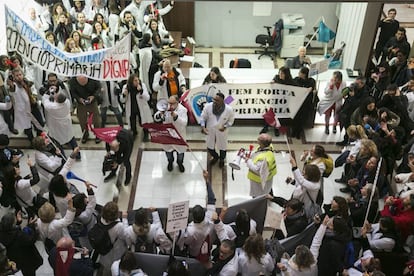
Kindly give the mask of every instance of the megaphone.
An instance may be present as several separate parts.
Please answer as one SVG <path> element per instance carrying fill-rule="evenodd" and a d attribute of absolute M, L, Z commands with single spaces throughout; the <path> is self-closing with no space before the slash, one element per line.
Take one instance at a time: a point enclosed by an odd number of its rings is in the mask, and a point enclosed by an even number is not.
<path fill-rule="evenodd" d="M 240 166 L 241 160 L 245 155 L 245 150 L 244 148 L 240 148 L 237 154 L 237 155 L 232 162 L 229 163 L 229 165 L 232 169 L 236 170 L 240 170 L 241 169 Z"/>
<path fill-rule="evenodd" d="M 167 99 L 163 98 L 161 99 L 157 102 L 156 107 L 158 111 L 167 111 L 168 109 L 169 104 Z"/>
<path fill-rule="evenodd" d="M 73 172 L 69 171 L 68 171 L 66 175 L 67 180 L 68 179 L 71 179 L 78 180 L 82 182 L 86 182 L 85 180 L 75 175 Z"/>

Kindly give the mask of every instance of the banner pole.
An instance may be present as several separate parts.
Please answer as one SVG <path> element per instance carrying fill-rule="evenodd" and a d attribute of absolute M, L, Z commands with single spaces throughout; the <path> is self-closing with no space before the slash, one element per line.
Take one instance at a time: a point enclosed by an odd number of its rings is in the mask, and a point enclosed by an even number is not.
<path fill-rule="evenodd" d="M 189 151 L 197 162 L 202 171 L 203 171 L 205 170 L 202 165 L 200 161 L 195 155 L 191 149 L 189 145 L 187 145 Z"/>
<path fill-rule="evenodd" d="M 377 165 L 377 169 L 376 174 L 374 180 L 373 186 L 370 197 L 368 204 L 367 209 L 364 220 L 364 224 L 366 222 L 368 218 L 369 212 L 373 198 L 374 195 L 376 191 L 377 182 L 379 177 L 380 170 L 382 163 L 382 157 L 381 157 Z"/>

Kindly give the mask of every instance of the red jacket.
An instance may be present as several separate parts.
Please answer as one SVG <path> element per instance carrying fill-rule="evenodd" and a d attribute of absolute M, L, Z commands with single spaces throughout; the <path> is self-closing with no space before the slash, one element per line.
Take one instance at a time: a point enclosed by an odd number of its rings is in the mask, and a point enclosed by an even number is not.
<path fill-rule="evenodd" d="M 403 204 L 401 199 L 396 199 L 393 205 L 394 209 L 391 213 L 390 207 L 389 205 L 385 205 L 383 210 L 381 212 L 381 216 L 386 216 L 391 217 L 395 221 L 396 225 L 401 232 L 402 239 L 404 240 L 413 232 L 414 218 L 414 211 L 413 209 L 405 210 L 403 208 Z"/>

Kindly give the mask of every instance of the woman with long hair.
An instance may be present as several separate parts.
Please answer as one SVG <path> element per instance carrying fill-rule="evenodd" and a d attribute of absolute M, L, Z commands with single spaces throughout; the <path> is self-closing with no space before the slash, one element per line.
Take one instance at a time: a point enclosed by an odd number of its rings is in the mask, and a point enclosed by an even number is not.
<path fill-rule="evenodd" d="M 205 78 L 203 82 L 203 85 L 213 83 L 226 83 L 226 79 L 223 77 L 221 72 L 219 68 L 217 67 L 212 67 L 209 73 Z"/>
<path fill-rule="evenodd" d="M 138 134 L 137 129 L 137 116 L 139 125 L 146 123 L 152 123 L 153 121 L 148 103 L 148 101 L 150 98 L 146 85 L 142 83 L 137 74 L 131 74 L 126 84 L 123 86 L 120 101 L 126 104 L 126 119 L 133 133 L 134 137 Z M 144 135 L 143 139 L 146 141 L 148 140 L 148 130 L 143 129 Z"/>
<path fill-rule="evenodd" d="M 251 236 L 247 238 L 243 247 L 243 250 L 240 252 L 238 261 L 239 265 L 239 270 L 242 276 L 250 276 L 265 275 L 267 276 L 271 274 L 274 268 L 274 261 L 270 254 L 266 252 L 264 244 L 264 240 L 260 234 L 256 234 Z"/>

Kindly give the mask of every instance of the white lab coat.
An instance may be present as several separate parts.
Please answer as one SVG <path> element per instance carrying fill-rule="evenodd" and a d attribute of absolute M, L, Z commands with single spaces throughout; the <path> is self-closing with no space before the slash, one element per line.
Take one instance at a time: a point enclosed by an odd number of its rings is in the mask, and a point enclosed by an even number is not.
<path fill-rule="evenodd" d="M 8 136 L 10 135 L 8 126 L 4 119 L 3 114 L 3 112 L 0 112 L 0 133 Z M 0 111 L 7 110 L 8 110 L 12 107 L 12 103 L 10 102 L 6 103 L 0 103 Z"/>
<path fill-rule="evenodd" d="M 71 105 L 69 99 L 67 99 L 62 103 L 54 102 L 50 101 L 50 96 L 45 93 L 42 97 L 42 103 L 44 107 L 46 123 L 49 131 L 49 135 L 58 141 L 61 145 L 68 143 L 72 139 L 74 135 L 72 126 L 71 109 Z"/>
<path fill-rule="evenodd" d="M 274 261 L 272 257 L 271 257 L 269 253 L 267 253 L 261 257 L 261 261 L 260 263 L 254 258 L 249 259 L 249 258 L 246 253 L 242 249 L 238 257 L 238 259 L 239 272 L 240 272 L 242 276 L 270 275 L 274 268 Z"/>
<path fill-rule="evenodd" d="M 334 89 L 330 89 L 330 84 L 328 83 L 326 88 L 325 88 L 323 96 L 318 104 L 318 111 L 320 115 L 324 114 L 334 103 L 336 105 L 335 108 L 337 112 L 341 107 L 342 105 L 342 91 L 346 86 L 346 82 L 342 81 L 338 89 L 335 84 L 333 88 Z"/>
<path fill-rule="evenodd" d="M 111 101 L 109 98 L 108 90 L 107 81 L 101 81 L 101 92 L 102 100 L 101 107 L 107 107 L 111 106 L 115 108 L 119 108 L 118 96 L 116 95 L 115 91 L 118 85 L 115 81 L 108 81 L 109 83 L 109 92 L 111 96 Z"/>
<path fill-rule="evenodd" d="M 152 58 L 152 51 L 151 47 L 147 47 L 139 49 L 139 55 L 140 63 L 139 70 L 139 74 L 143 83 L 148 87 L 151 87 L 152 84 L 150 83 L 149 78 L 149 72 L 151 64 Z"/>
<path fill-rule="evenodd" d="M 161 76 L 164 72 L 164 71 L 159 70 L 154 76 L 152 87 L 154 92 L 158 92 L 157 96 L 157 100 L 164 99 L 168 99 L 170 95 L 168 93 L 167 84 L 168 86 L 168 81 L 166 80 L 165 79 L 162 85 L 159 84 Z M 177 78 L 179 83 L 177 84 L 178 92 L 179 94 L 180 92 L 181 87 L 186 85 L 186 82 L 181 70 L 177 68 L 175 68 L 178 74 Z"/>
<path fill-rule="evenodd" d="M 208 131 L 206 140 L 207 148 L 214 149 L 216 145 L 219 150 L 227 150 L 227 145 L 228 127 L 232 126 L 234 122 L 234 111 L 229 105 L 225 105 L 225 109 L 221 115 L 217 116 L 213 114 L 213 103 L 207 103 L 204 108 L 201 115 L 201 126 L 205 125 Z M 218 130 L 223 126 L 227 128 L 223 131 Z"/>
<path fill-rule="evenodd" d="M 151 111 L 148 104 L 148 101 L 150 98 L 148 91 L 144 83 L 141 83 L 141 84 L 143 91 L 142 95 L 138 94 L 137 94 L 136 98 L 141 118 L 142 122 L 142 124 L 149 123 L 153 123 L 153 119 Z M 120 98 L 120 102 L 125 103 L 126 111 L 126 120 L 129 127 L 130 129 L 130 124 L 131 106 L 130 93 L 128 93 L 127 85 L 124 85 L 122 90 L 122 94 Z"/>
<path fill-rule="evenodd" d="M 14 127 L 19 130 L 30 129 L 31 127 L 31 106 L 28 94 L 26 92 L 23 87 L 19 87 L 15 82 L 15 90 L 12 94 L 14 98 Z M 34 89 L 33 85 L 31 89 Z"/>
<path fill-rule="evenodd" d="M 161 113 L 159 110 L 154 116 L 154 120 L 157 122 L 162 122 L 165 124 L 173 124 L 183 139 L 186 140 L 186 128 L 188 120 L 187 111 L 187 110 L 183 105 L 179 104 L 178 105 L 175 111 L 176 112 L 178 116 L 177 120 L 174 121 L 173 117 L 171 115 L 171 111 L 166 111 L 164 115 L 164 121 L 161 116 L 160 117 Z M 187 149 L 187 146 L 181 145 L 174 145 L 172 144 L 168 145 L 164 144 L 163 147 L 164 151 L 169 152 L 171 152 L 175 150 L 179 153 L 185 153 Z"/>

